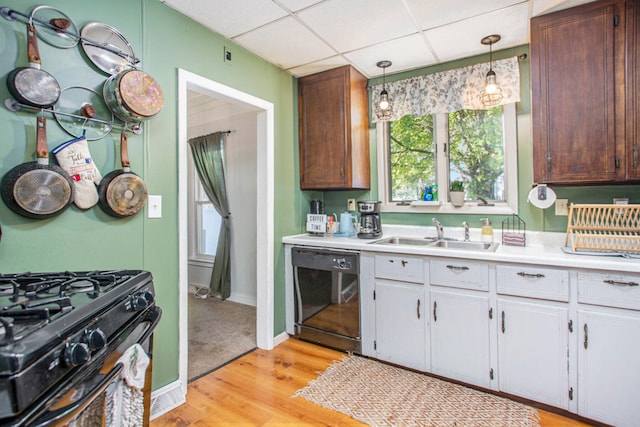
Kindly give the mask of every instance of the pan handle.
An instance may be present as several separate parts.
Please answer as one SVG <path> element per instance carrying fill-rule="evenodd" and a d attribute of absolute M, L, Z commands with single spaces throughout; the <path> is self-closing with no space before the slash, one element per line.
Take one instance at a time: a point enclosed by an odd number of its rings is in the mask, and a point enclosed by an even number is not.
<path fill-rule="evenodd" d="M 122 167 L 125 172 L 129 172 L 130 168 L 130 163 L 128 155 L 128 136 L 126 132 L 122 132 L 120 140 L 121 144 L 121 151 L 120 149 Z"/>
<path fill-rule="evenodd" d="M 46 119 L 41 116 L 37 116 L 37 140 L 36 149 L 37 157 L 41 163 L 40 159 L 46 160 L 48 163 L 48 151 L 46 133 Z"/>
<path fill-rule="evenodd" d="M 37 33 L 36 29 L 34 25 L 30 23 L 26 25 L 27 31 L 28 57 L 29 65 L 30 67 L 40 69 L 41 63 L 37 39 Z"/>

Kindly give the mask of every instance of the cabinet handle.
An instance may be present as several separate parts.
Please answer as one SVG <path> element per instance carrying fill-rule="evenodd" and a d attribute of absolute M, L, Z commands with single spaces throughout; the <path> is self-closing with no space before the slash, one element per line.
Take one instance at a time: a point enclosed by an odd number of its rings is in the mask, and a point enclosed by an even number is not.
<path fill-rule="evenodd" d="M 638 146 L 639 145 L 635 144 L 633 146 L 633 168 L 636 169 L 638 168 Z"/>
<path fill-rule="evenodd" d="M 418 298 L 417 303 L 417 317 L 419 320 L 421 316 L 420 311 L 420 306 L 421 302 Z"/>
<path fill-rule="evenodd" d="M 586 323 L 584 325 L 584 340 L 583 344 L 585 350 L 586 349 L 588 348 L 588 327 Z"/>
<path fill-rule="evenodd" d="M 493 319 L 493 308 L 490 308 L 489 311 L 489 319 Z"/>
<path fill-rule="evenodd" d="M 501 313 L 501 330 L 504 335 L 505 332 L 505 314 L 504 309 Z"/>
<path fill-rule="evenodd" d="M 573 400 L 573 389 L 572 386 L 569 390 L 569 400 Z"/>
<path fill-rule="evenodd" d="M 452 270 L 458 270 L 462 271 L 469 270 L 469 267 L 464 266 L 460 266 L 448 265 L 445 267 Z"/>
<path fill-rule="evenodd" d="M 434 300 L 433 315 L 434 322 L 437 321 L 437 302 L 435 301 Z"/>
<path fill-rule="evenodd" d="M 610 285 L 619 286 L 639 286 L 639 283 L 635 282 L 625 282 L 610 280 L 604 280 L 603 282 Z"/>
<path fill-rule="evenodd" d="M 408 261 L 404 260 L 402 260 L 401 263 L 404 268 L 408 263 Z"/>
<path fill-rule="evenodd" d="M 568 329 L 571 334 L 573 331 L 573 324 L 572 320 L 569 320 L 568 325 Z"/>
<path fill-rule="evenodd" d="M 533 273 L 519 272 L 516 274 L 522 277 L 530 277 L 541 278 L 545 277 L 545 275 L 540 273 Z"/>

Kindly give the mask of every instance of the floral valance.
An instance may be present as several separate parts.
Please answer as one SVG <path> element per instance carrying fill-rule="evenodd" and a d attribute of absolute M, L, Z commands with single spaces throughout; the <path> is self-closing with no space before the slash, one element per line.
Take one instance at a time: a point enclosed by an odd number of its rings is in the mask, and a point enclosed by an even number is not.
<path fill-rule="evenodd" d="M 419 76 L 392 82 L 386 83 L 385 87 L 393 104 L 393 114 L 390 120 L 397 120 L 406 115 L 423 116 L 428 114 L 447 113 L 467 109 L 486 109 L 481 100 L 481 93 L 484 87 L 486 75 L 490 68 L 489 63 L 482 63 L 461 68 Z M 493 69 L 496 74 L 497 82 L 503 92 L 503 100 L 497 105 L 503 105 L 520 101 L 520 82 L 518 58 L 514 57 L 493 62 Z M 377 106 L 382 88 L 382 84 L 372 86 L 372 104 Z M 379 121 L 374 113 L 372 118 L 374 122 Z"/>

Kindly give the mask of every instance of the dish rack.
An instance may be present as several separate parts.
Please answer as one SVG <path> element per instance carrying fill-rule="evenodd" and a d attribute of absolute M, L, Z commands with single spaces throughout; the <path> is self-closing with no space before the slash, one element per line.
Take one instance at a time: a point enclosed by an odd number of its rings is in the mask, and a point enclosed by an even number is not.
<path fill-rule="evenodd" d="M 633 252 L 640 252 L 640 205 L 594 204 L 571 204 L 570 207 L 565 241 L 565 245 L 575 252 L 581 249 L 604 251 Z"/>

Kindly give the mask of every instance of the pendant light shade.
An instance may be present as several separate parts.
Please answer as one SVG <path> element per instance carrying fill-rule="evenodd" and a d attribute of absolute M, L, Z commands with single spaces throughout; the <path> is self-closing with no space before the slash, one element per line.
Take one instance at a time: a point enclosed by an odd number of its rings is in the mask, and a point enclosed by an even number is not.
<path fill-rule="evenodd" d="M 377 66 L 383 69 L 383 88 L 380 94 L 380 98 L 378 103 L 375 108 L 375 113 L 378 120 L 383 121 L 387 121 L 391 118 L 393 111 L 393 107 L 392 100 L 390 99 L 385 87 L 385 78 L 386 74 L 385 72 L 386 68 L 392 65 L 391 61 L 386 60 L 376 63 Z"/>
<path fill-rule="evenodd" d="M 489 45 L 490 49 L 490 68 L 485 78 L 485 85 L 480 96 L 483 105 L 487 107 L 498 105 L 503 98 L 502 90 L 498 84 L 496 74 L 492 68 L 492 45 L 501 39 L 501 35 L 491 35 L 483 38 L 480 42 L 484 45 Z"/>

